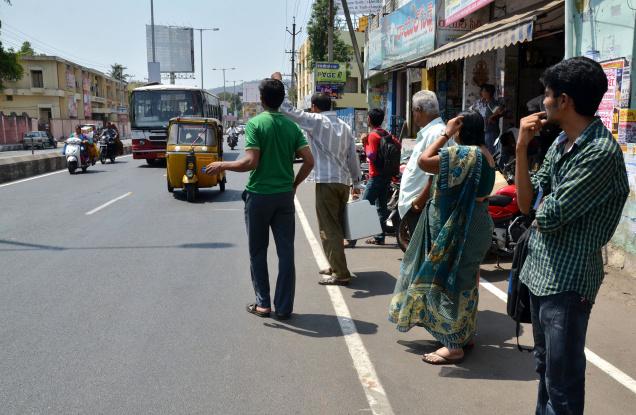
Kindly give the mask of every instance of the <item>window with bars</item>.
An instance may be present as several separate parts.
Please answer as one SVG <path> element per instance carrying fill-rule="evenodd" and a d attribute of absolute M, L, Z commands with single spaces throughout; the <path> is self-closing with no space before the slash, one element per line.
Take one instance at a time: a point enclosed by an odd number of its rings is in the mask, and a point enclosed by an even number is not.
<path fill-rule="evenodd" d="M 34 88 L 43 88 L 43 75 L 42 70 L 31 70 L 31 74 L 32 86 Z"/>

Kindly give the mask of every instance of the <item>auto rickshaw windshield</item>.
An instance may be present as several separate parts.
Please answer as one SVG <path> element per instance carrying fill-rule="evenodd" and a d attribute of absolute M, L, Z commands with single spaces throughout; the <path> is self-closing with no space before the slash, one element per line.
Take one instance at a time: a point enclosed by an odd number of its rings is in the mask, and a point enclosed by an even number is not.
<path fill-rule="evenodd" d="M 168 144 L 187 145 L 216 146 L 217 144 L 215 129 L 206 125 L 196 124 L 173 124 L 170 129 Z"/>

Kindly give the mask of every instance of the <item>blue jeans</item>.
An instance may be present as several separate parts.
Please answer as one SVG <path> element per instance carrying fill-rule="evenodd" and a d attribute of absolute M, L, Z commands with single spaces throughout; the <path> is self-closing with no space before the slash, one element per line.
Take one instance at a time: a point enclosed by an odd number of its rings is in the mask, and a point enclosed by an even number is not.
<path fill-rule="evenodd" d="M 531 294 L 531 309 L 535 347 L 534 351 L 536 370 L 540 377 L 536 410 L 536 415 L 547 415 L 566 414 L 570 415 L 583 414 L 584 404 L 586 359 L 584 351 L 587 327 L 592 306 L 590 302 L 575 292 L 564 292 L 547 296 L 536 296 Z"/>
<path fill-rule="evenodd" d="M 369 179 L 361 199 L 368 200 L 371 204 L 376 206 L 377 211 L 381 226 L 382 233 L 374 236 L 375 240 L 384 244 L 386 229 L 386 222 L 389 216 L 389 212 L 387 207 L 389 190 L 389 186 L 391 179 L 385 177 L 377 176 Z"/>
<path fill-rule="evenodd" d="M 248 237 L 251 277 L 256 297 L 256 302 L 259 307 L 267 308 L 271 307 L 267 254 L 271 227 L 278 257 L 278 273 L 274 301 L 275 310 L 279 314 L 290 314 L 293 310 L 295 287 L 294 242 L 295 234 L 295 221 L 294 192 L 271 194 L 258 194 L 245 191 L 242 196 L 245 203 L 245 219 Z"/>

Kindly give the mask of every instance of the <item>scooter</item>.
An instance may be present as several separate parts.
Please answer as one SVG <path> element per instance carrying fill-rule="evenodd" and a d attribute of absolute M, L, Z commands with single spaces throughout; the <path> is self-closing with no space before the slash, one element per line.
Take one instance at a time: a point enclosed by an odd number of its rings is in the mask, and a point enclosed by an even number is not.
<path fill-rule="evenodd" d="M 90 157 L 87 149 L 82 140 L 76 137 L 72 137 L 65 140 L 64 154 L 66 158 L 67 167 L 70 174 L 74 174 L 77 168 L 81 168 L 82 172 L 85 172 L 91 163 Z"/>
<path fill-rule="evenodd" d="M 232 133 L 228 135 L 227 139 L 227 143 L 229 147 L 233 150 L 237 146 L 238 142 L 238 133 Z"/>
<path fill-rule="evenodd" d="M 116 133 L 111 129 L 105 129 L 102 133 L 99 141 L 100 151 L 100 160 L 102 164 L 105 164 L 107 159 L 110 159 L 111 163 L 115 163 L 117 152 L 117 146 L 115 141 Z"/>

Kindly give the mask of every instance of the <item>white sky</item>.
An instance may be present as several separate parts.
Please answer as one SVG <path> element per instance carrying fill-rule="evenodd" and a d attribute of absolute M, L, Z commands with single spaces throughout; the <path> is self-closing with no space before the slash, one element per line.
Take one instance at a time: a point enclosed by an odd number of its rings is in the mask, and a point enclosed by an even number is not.
<path fill-rule="evenodd" d="M 0 0 L 0 39 L 5 47 L 19 47 L 23 40 L 30 41 L 36 52 L 55 55 L 104 72 L 109 70 L 112 63 L 122 63 L 134 78 L 143 81 L 147 75 L 145 25 L 150 23 L 150 0 L 116 0 L 106 1 L 84 0 L 11 0 L 11 6 Z M 305 38 L 305 27 L 311 12 L 311 0 L 154 0 L 155 24 L 206 28 L 219 27 L 219 32 L 203 32 L 204 83 L 206 88 L 222 86 L 222 72 L 212 70 L 213 67 L 236 67 L 236 70 L 226 72 L 226 81 L 248 81 L 268 77 L 273 71 L 290 72 L 290 55 L 283 52 L 291 49 L 291 36 L 285 31 L 287 25 L 291 32 L 292 16 L 297 15 L 297 26 L 304 29 L 297 40 L 297 48 Z M 195 80 L 178 80 L 179 84 L 200 86 L 200 56 L 199 31 L 195 31 Z"/>

